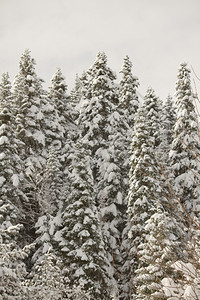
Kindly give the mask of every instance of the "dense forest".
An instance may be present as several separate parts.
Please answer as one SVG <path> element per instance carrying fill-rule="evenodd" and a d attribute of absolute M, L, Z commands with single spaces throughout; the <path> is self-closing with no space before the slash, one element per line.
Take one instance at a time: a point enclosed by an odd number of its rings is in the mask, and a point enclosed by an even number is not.
<path fill-rule="evenodd" d="M 132 72 L 132 63 L 127 55 L 124 59 L 119 82 L 107 63 L 107 58 L 105 52 L 99 52 L 93 65 L 80 76 L 76 76 L 73 89 L 68 93 L 65 77 L 59 68 L 53 76 L 48 91 L 43 88 L 43 80 L 38 77 L 35 70 L 35 61 L 31 56 L 30 51 L 26 50 L 20 58 L 19 71 L 12 85 L 8 73 L 2 74 L 0 86 L 0 299 L 5 300 L 51 300 L 74 299 L 80 300 L 139 299 L 200 299 L 200 191 L 199 187 L 200 171 L 199 159 L 200 151 L 200 142 L 195 104 L 198 98 L 192 87 L 190 70 L 185 62 L 179 66 L 174 100 L 170 95 L 162 101 L 150 86 L 147 91 L 141 104 L 138 97 L 139 80 Z"/>

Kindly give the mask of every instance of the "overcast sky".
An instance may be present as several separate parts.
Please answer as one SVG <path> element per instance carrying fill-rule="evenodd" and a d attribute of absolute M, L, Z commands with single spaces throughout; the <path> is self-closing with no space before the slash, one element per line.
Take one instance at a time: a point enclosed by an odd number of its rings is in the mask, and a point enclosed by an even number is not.
<path fill-rule="evenodd" d="M 149 86 L 153 87 L 157 95 L 164 100 L 169 93 L 174 94 L 177 71 L 181 62 L 186 62 L 192 67 L 200 78 L 200 0 L 0 0 L 0 73 L 9 72 L 12 82 L 18 70 L 19 58 L 26 48 L 30 49 L 32 55 L 35 59 L 37 64 L 36 69 L 37 74 L 46 81 L 45 87 L 50 86 L 50 80 L 57 67 L 61 68 L 70 90 L 73 85 L 76 72 L 81 74 L 83 70 L 87 70 L 93 63 L 98 51 L 106 51 L 109 65 L 118 75 L 125 55 L 129 55 L 133 65 L 133 74 L 139 77 L 140 85 L 139 92 L 144 95 Z"/>

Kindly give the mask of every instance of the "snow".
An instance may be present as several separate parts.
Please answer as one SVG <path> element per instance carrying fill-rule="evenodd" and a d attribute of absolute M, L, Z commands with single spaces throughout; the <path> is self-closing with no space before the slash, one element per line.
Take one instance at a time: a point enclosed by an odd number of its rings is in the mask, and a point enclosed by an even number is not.
<path fill-rule="evenodd" d="M 29 87 L 29 92 L 34 93 L 35 91 L 36 90 L 32 87 Z"/>
<path fill-rule="evenodd" d="M 45 138 L 44 134 L 40 131 L 35 131 L 37 132 L 33 134 L 33 137 L 41 144 L 45 146 Z"/>
<path fill-rule="evenodd" d="M 27 75 L 26 79 L 29 81 L 33 81 L 34 80 L 33 76 L 29 75 Z"/>
<path fill-rule="evenodd" d="M 7 125 L 6 124 L 2 124 L 0 127 L 0 135 L 1 135 L 6 131 L 7 127 Z"/>
<path fill-rule="evenodd" d="M 50 249 L 52 246 L 48 243 L 44 243 L 43 246 L 43 250 L 42 251 L 43 253 L 47 253 Z"/>
<path fill-rule="evenodd" d="M 116 173 L 114 172 L 110 172 L 112 173 L 109 173 L 107 180 L 109 182 L 113 181 L 116 177 Z"/>
<path fill-rule="evenodd" d="M 91 219 L 86 215 L 84 218 L 83 224 L 87 224 L 91 222 L 90 221 Z"/>
<path fill-rule="evenodd" d="M 49 235 L 46 231 L 40 238 L 40 239 L 42 242 L 47 241 L 51 240 L 50 239 Z"/>
<path fill-rule="evenodd" d="M 34 105 L 31 105 L 30 110 L 32 113 L 36 113 L 38 111 L 38 107 Z"/>
<path fill-rule="evenodd" d="M 6 180 L 5 177 L 1 176 L 0 177 L 0 185 L 1 187 Z"/>
<path fill-rule="evenodd" d="M 117 198 L 116 196 L 117 200 L 117 203 L 121 205 L 122 203 L 122 199 L 123 201 L 122 197 L 122 193 L 119 191 L 117 194 Z"/>
<path fill-rule="evenodd" d="M 60 226 L 62 222 L 62 218 L 61 214 L 58 214 L 57 216 L 50 220 L 49 224 L 50 222 L 50 225 L 49 234 L 52 235 L 54 234 L 55 230 L 56 227 Z"/>
<path fill-rule="evenodd" d="M 83 237 L 89 237 L 90 235 L 90 233 L 86 230 L 82 230 L 78 235 L 78 236 Z"/>
<path fill-rule="evenodd" d="M 111 211 L 112 213 L 112 215 L 116 217 L 117 215 L 117 209 L 114 203 L 110 204 L 112 205 L 102 208 L 101 211 L 102 217 L 106 216 L 105 215 L 110 213 Z"/>
<path fill-rule="evenodd" d="M 176 261 L 172 266 L 174 269 L 182 273 L 186 280 L 183 281 L 183 285 L 176 284 L 171 278 L 164 278 L 162 281 L 163 289 L 165 293 L 166 296 L 171 296 L 171 297 L 167 299 L 181 299 L 190 300 L 194 299 L 195 300 L 200 299 L 200 290 L 199 285 L 200 287 L 199 275 L 195 267 L 190 263 L 185 263 L 181 261 Z"/>
<path fill-rule="evenodd" d="M 19 178 L 17 174 L 13 174 L 13 176 L 11 177 L 13 185 L 13 186 L 17 187 L 19 184 Z"/>
<path fill-rule="evenodd" d="M 2 145 L 8 143 L 8 139 L 7 136 L 1 136 L 0 139 L 0 145 Z"/>
<path fill-rule="evenodd" d="M 78 277 L 85 274 L 82 268 L 80 268 L 76 270 L 75 275 L 76 276 Z"/>
<path fill-rule="evenodd" d="M 75 230 L 75 232 L 80 230 L 82 228 L 82 224 L 78 223 L 74 225 L 73 230 L 74 232 Z"/>
<path fill-rule="evenodd" d="M 37 113 L 36 118 L 38 120 L 42 120 L 44 117 L 44 115 L 41 111 Z"/>
<path fill-rule="evenodd" d="M 183 297 L 185 299 L 200 299 L 200 290 L 190 285 L 186 286 L 186 287 Z"/>
<path fill-rule="evenodd" d="M 7 155 L 3 152 L 1 153 L 0 154 L 0 160 L 3 160 L 6 156 Z"/>
<path fill-rule="evenodd" d="M 97 154 L 100 158 L 101 156 L 103 160 L 108 161 L 109 161 L 110 157 L 109 153 L 107 149 L 101 149 L 101 148 L 97 150 Z"/>
<path fill-rule="evenodd" d="M 11 226 L 6 230 L 10 233 L 15 234 L 19 232 L 23 227 L 23 225 L 22 224 L 18 224 L 14 226 Z"/>
<path fill-rule="evenodd" d="M 82 249 L 79 249 L 75 250 L 75 251 L 77 255 L 77 256 L 81 258 L 81 260 L 88 260 L 88 258 L 85 253 L 85 252 L 82 251 Z"/>

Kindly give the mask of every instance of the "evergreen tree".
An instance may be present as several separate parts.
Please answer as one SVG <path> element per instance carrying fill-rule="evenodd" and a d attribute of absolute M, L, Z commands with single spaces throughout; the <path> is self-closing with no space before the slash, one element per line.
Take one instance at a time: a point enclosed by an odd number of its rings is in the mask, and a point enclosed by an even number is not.
<path fill-rule="evenodd" d="M 56 156 L 57 152 L 52 148 L 50 151 L 45 170 L 41 176 L 38 190 L 39 192 L 37 196 L 41 209 L 40 215 L 35 225 L 36 233 L 37 237 L 35 241 L 37 246 L 37 250 L 32 257 L 32 261 L 36 264 L 40 263 L 43 258 L 44 260 L 44 254 L 50 250 L 48 249 L 56 250 L 53 241 L 55 232 L 61 224 L 61 216 L 63 205 L 64 200 L 66 196 L 62 178 L 63 174 L 60 170 L 59 162 Z"/>
<path fill-rule="evenodd" d="M 18 218 L 19 221 L 20 207 L 19 192 L 18 190 L 20 170 L 20 159 L 17 152 L 18 142 L 14 134 L 15 125 L 12 104 L 11 84 L 9 80 L 9 76 L 7 72 L 2 75 L 2 80 L 0 86 L 0 188 L 0 197 L 4 204 L 10 206 L 15 207 L 15 214 L 13 209 L 12 211 L 12 215 L 7 215 L 9 223 L 9 227 L 12 224 L 16 224 Z"/>
<path fill-rule="evenodd" d="M 77 73 L 76 75 L 74 88 L 73 88 L 70 93 L 70 97 L 72 105 L 72 107 L 76 110 L 77 110 L 77 106 L 78 106 L 81 100 L 82 96 L 82 82 L 81 77 L 80 79 Z M 77 116 L 78 118 L 78 113 Z"/>
<path fill-rule="evenodd" d="M 130 148 L 135 119 L 135 115 L 139 107 L 139 102 L 138 97 L 136 93 L 136 90 L 139 85 L 138 78 L 132 75 L 132 63 L 127 55 L 124 59 L 124 63 L 122 67 L 121 72 L 123 75 L 121 80 L 119 84 L 119 100 L 118 111 L 120 116 L 119 120 L 118 129 L 121 133 L 121 144 L 124 146 L 121 146 L 121 156 L 123 156 L 121 162 L 121 170 L 123 173 L 124 178 L 127 177 L 127 184 L 128 182 L 127 169 L 129 166 L 130 152 Z"/>
<path fill-rule="evenodd" d="M 22 284 L 27 273 L 24 261 L 28 256 L 31 249 L 32 249 L 33 245 L 26 246 L 22 249 L 13 241 L 16 240 L 16 235 L 20 235 L 19 231 L 24 227 L 18 223 L 17 225 L 8 227 L 7 229 L 0 229 L 0 299 L 5 300 L 23 299 L 24 290 Z M 0 206 L 0 222 L 2 222 L 2 213 L 5 209 L 5 204 Z"/>
<path fill-rule="evenodd" d="M 88 76 L 84 76 L 87 90 L 83 91 L 84 99 L 84 103 L 81 109 L 78 123 L 80 127 L 80 133 L 84 141 L 84 144 L 91 150 L 93 178 L 94 176 L 95 185 L 103 179 L 106 171 L 106 169 L 102 167 L 104 160 L 107 160 L 109 149 L 109 137 L 112 133 L 112 126 L 109 121 L 110 114 L 115 111 L 117 100 L 116 88 L 114 82 L 115 76 L 114 74 L 107 65 L 107 58 L 105 53 L 98 53 L 97 57 L 95 62 L 88 72 Z M 96 196 L 98 205 L 103 205 L 104 201 L 98 197 L 99 190 L 97 187 L 97 194 Z"/>
<path fill-rule="evenodd" d="M 178 73 L 178 80 L 176 86 L 176 97 L 177 115 L 174 132 L 174 136 L 172 144 L 172 149 L 170 153 L 171 168 L 172 174 L 172 185 L 174 189 L 175 196 L 178 200 L 181 206 L 180 210 L 187 214 L 192 212 L 198 213 L 200 208 L 199 203 L 200 199 L 199 194 L 199 154 L 200 148 L 198 132 L 198 121 L 193 101 L 194 101 L 191 84 L 190 75 L 190 71 L 188 68 L 186 63 L 181 63 Z M 189 220 L 188 216 L 185 217 Z"/>
<path fill-rule="evenodd" d="M 10 80 L 9 75 L 8 73 L 3 73 L 1 78 L 0 89 L 0 95 L 1 103 L 4 102 L 5 102 L 8 104 L 6 105 L 11 104 L 12 100 L 11 84 Z"/>
<path fill-rule="evenodd" d="M 163 106 L 163 112 L 161 117 L 162 133 L 162 137 L 163 149 L 168 153 L 171 148 L 172 141 L 173 139 L 173 135 L 176 118 L 176 112 L 174 104 L 172 100 L 172 97 L 169 95 L 166 100 L 166 101 Z"/>
<path fill-rule="evenodd" d="M 41 126 L 41 121 L 44 117 L 41 108 L 44 98 L 44 92 L 42 88 L 42 81 L 36 74 L 34 64 L 35 66 L 35 61 L 31 56 L 29 50 L 26 50 L 21 57 L 19 65 L 19 72 L 15 78 L 14 87 L 14 92 L 16 136 L 20 142 L 18 145 L 18 151 L 21 161 L 21 182 L 20 187 L 22 195 L 21 200 L 23 208 L 23 212 L 29 220 L 23 220 L 22 222 L 26 225 L 27 233 L 29 236 L 32 231 L 39 212 L 39 205 L 36 197 L 37 193 L 37 174 L 40 173 L 45 163 L 45 136 Z"/>
<path fill-rule="evenodd" d="M 129 127 L 128 126 L 117 110 L 111 112 L 107 122 L 113 127 L 108 138 L 108 146 L 106 154 L 100 168 L 100 172 L 104 172 L 104 177 L 100 178 L 97 186 L 99 191 L 98 198 L 103 199 L 101 208 L 101 212 L 103 231 L 109 245 L 108 251 L 110 259 L 114 268 L 114 275 L 119 287 L 119 299 L 129 299 L 128 290 L 128 284 L 125 284 L 127 271 L 125 266 L 127 263 L 127 242 L 124 246 L 123 236 L 127 221 L 127 202 L 128 180 L 127 175 L 125 175 L 124 160 L 125 162 L 125 147 L 123 131 Z"/>
<path fill-rule="evenodd" d="M 87 152 L 82 145 L 78 143 L 74 154 L 72 154 L 72 162 L 70 176 L 71 191 L 66 203 L 63 213 L 63 229 L 55 235 L 56 239 L 59 243 L 63 256 L 63 260 L 65 267 L 68 271 L 67 275 L 70 280 L 69 286 L 75 288 L 80 286 L 82 291 L 85 292 L 89 291 L 91 299 L 109 299 L 112 286 L 112 277 L 109 268 L 110 268 L 108 260 L 106 256 L 105 247 L 98 218 L 98 213 L 94 203 L 94 195 L 92 175 L 90 167 L 89 158 Z"/>
<path fill-rule="evenodd" d="M 122 78 L 119 84 L 119 105 L 120 107 L 124 112 L 125 117 L 127 118 L 127 122 L 130 128 L 131 132 L 132 132 L 134 125 L 134 121 L 135 115 L 139 107 L 139 102 L 138 97 L 136 93 L 136 89 L 137 89 L 139 85 L 138 78 L 132 74 L 132 64 L 128 56 L 125 56 L 124 61 L 124 63 L 120 72 L 122 73 Z"/>
<path fill-rule="evenodd" d="M 25 296 L 26 297 L 22 299 L 33 299 L 38 300 L 42 299 L 47 300 L 55 300 L 68 299 L 67 295 L 70 293 L 67 287 L 67 283 L 61 270 L 61 266 L 62 262 L 58 260 L 56 256 L 49 252 L 45 254 L 45 255 L 41 263 L 36 266 L 35 269 L 30 276 L 30 279 L 28 279 L 24 282 Z"/>
<path fill-rule="evenodd" d="M 154 149 L 156 150 L 159 145 L 160 145 L 161 141 L 161 135 L 160 137 L 161 129 L 161 113 L 160 115 L 161 107 L 161 102 L 157 96 L 156 96 L 154 91 L 150 86 L 147 90 L 146 94 L 145 94 L 143 106 L 145 107 L 146 113 L 147 122 L 149 129 L 149 134 L 154 140 Z"/>
<path fill-rule="evenodd" d="M 76 131 L 76 127 L 74 124 L 74 111 L 70 103 L 70 98 L 67 94 L 67 86 L 65 80 L 65 78 L 62 73 L 60 69 L 58 68 L 51 80 L 51 86 L 49 90 L 48 97 L 52 100 L 54 107 L 57 111 L 57 115 L 58 121 L 61 127 L 62 128 L 58 128 L 59 132 L 61 131 L 62 132 L 65 139 L 69 138 L 73 138 L 73 133 L 75 129 Z"/>
<path fill-rule="evenodd" d="M 59 190 L 60 196 L 57 200 L 57 202 L 65 200 L 61 196 L 61 189 L 65 190 L 70 189 L 69 184 L 68 178 L 69 168 L 71 162 L 69 158 L 71 152 L 73 152 L 74 144 L 78 136 L 78 128 L 74 121 L 75 117 L 75 112 L 70 103 L 70 99 L 67 93 L 67 86 L 63 75 L 60 69 L 58 69 L 52 78 L 51 82 L 51 86 L 49 90 L 48 97 L 49 104 L 54 109 L 49 111 L 48 116 L 49 121 L 50 122 L 46 121 L 47 127 L 46 133 L 49 134 L 48 153 L 51 147 L 55 148 L 56 154 L 57 168 L 60 168 L 57 171 L 57 176 L 59 172 L 59 184 L 60 188 Z"/>
<path fill-rule="evenodd" d="M 146 220 L 148 220 L 155 211 L 155 201 L 160 195 L 160 185 L 158 180 L 157 165 L 154 152 L 155 146 L 155 138 L 149 135 L 150 128 L 149 127 L 149 121 L 146 116 L 146 109 L 142 106 L 138 111 L 135 121 L 132 144 L 131 168 L 130 171 L 130 185 L 128 199 L 128 209 L 130 224 L 130 229 L 129 236 L 131 245 L 131 249 L 130 253 L 132 258 L 131 262 L 132 272 L 138 266 L 137 249 L 140 244 L 144 241 L 145 233 L 144 227 Z"/>
<path fill-rule="evenodd" d="M 120 209 L 122 220 L 120 228 L 120 240 L 122 241 L 120 250 L 121 264 L 122 265 L 118 267 L 122 275 L 121 278 L 122 282 L 118 284 L 121 288 L 120 295 L 120 299 L 130 299 L 129 291 L 130 292 L 130 277 L 126 275 L 130 273 L 128 255 L 130 246 L 128 238 L 129 224 L 127 220 L 128 216 L 126 212 L 127 210 L 128 182 L 128 176 L 127 169 L 129 168 L 130 154 L 130 148 L 132 136 L 133 129 L 135 120 L 135 115 L 139 107 L 139 102 L 136 90 L 139 85 L 138 78 L 132 75 L 132 63 L 127 55 L 124 59 L 124 63 L 121 70 L 122 78 L 119 84 L 119 104 L 117 108 L 118 113 L 119 117 L 118 119 L 117 126 L 115 125 L 113 129 L 114 132 L 113 137 L 113 142 L 112 142 L 115 146 L 115 155 L 118 159 L 117 164 L 120 171 L 121 176 L 120 191 L 122 195 L 123 202 Z"/>
<path fill-rule="evenodd" d="M 42 159 L 41 154 L 45 145 L 45 138 L 40 125 L 43 115 L 41 112 L 41 104 L 43 99 L 44 93 L 42 89 L 42 81 L 36 74 L 34 64 L 35 66 L 35 61 L 30 55 L 30 51 L 26 50 L 22 55 L 20 60 L 19 67 L 20 70 L 15 79 L 14 86 L 14 96 L 16 111 L 16 122 L 17 126 L 16 130 L 18 138 L 24 143 L 23 151 L 20 153 L 22 157 L 25 161 L 25 167 L 27 171 L 31 171 L 32 164 L 33 165 L 41 166 L 44 163 Z"/>
<path fill-rule="evenodd" d="M 136 274 L 135 283 L 136 281 L 136 292 L 135 299 L 166 299 L 165 293 L 162 289 L 162 279 L 169 276 L 173 278 L 173 274 L 174 272 L 171 266 L 172 262 L 176 261 L 179 255 L 178 252 L 180 252 L 180 235 L 181 235 L 178 224 L 174 218 L 170 217 L 161 204 L 157 200 L 157 207 L 155 212 L 146 222 L 145 227 L 146 237 L 143 243 L 139 244 L 138 251 L 139 265 L 135 272 Z"/>
<path fill-rule="evenodd" d="M 115 277 L 118 281 L 122 281 L 121 267 L 124 263 L 122 259 L 122 233 L 126 222 L 125 217 L 127 205 L 125 201 L 125 197 L 128 179 L 126 179 L 123 162 L 127 157 L 127 145 L 124 151 L 124 146 L 127 135 L 128 125 L 119 112 L 117 108 L 118 104 L 118 98 L 116 86 L 114 82 L 115 75 L 107 65 L 107 58 L 104 53 L 98 53 L 95 63 L 84 77 L 83 100 L 83 105 L 80 112 L 79 123 L 84 144 L 91 150 L 92 156 L 91 161 L 94 181 L 96 193 L 96 204 L 100 207 L 104 238 L 108 247 L 109 259 L 114 267 L 115 273 Z"/>

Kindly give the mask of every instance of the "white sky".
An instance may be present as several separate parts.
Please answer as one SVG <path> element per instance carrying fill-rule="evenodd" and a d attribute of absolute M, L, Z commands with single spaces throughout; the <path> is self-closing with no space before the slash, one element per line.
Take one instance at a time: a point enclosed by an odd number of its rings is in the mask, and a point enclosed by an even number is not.
<path fill-rule="evenodd" d="M 124 56 L 128 54 L 133 64 L 133 74 L 139 77 L 140 85 L 139 92 L 144 95 L 148 87 L 152 86 L 155 90 L 156 94 L 164 100 L 169 93 L 174 94 L 177 71 L 180 63 L 186 61 L 193 68 L 200 78 L 200 0 L 0 0 L 0 73 L 9 72 L 12 82 L 17 73 L 20 56 L 26 48 L 30 49 L 32 55 L 35 59 L 37 64 L 36 69 L 38 75 L 46 81 L 45 87 L 50 86 L 50 80 L 57 67 L 61 68 L 70 90 L 73 85 L 76 72 L 81 74 L 83 70 L 87 70 L 93 63 L 98 51 L 105 51 L 108 57 L 108 65 L 118 74 L 122 65 Z"/>

